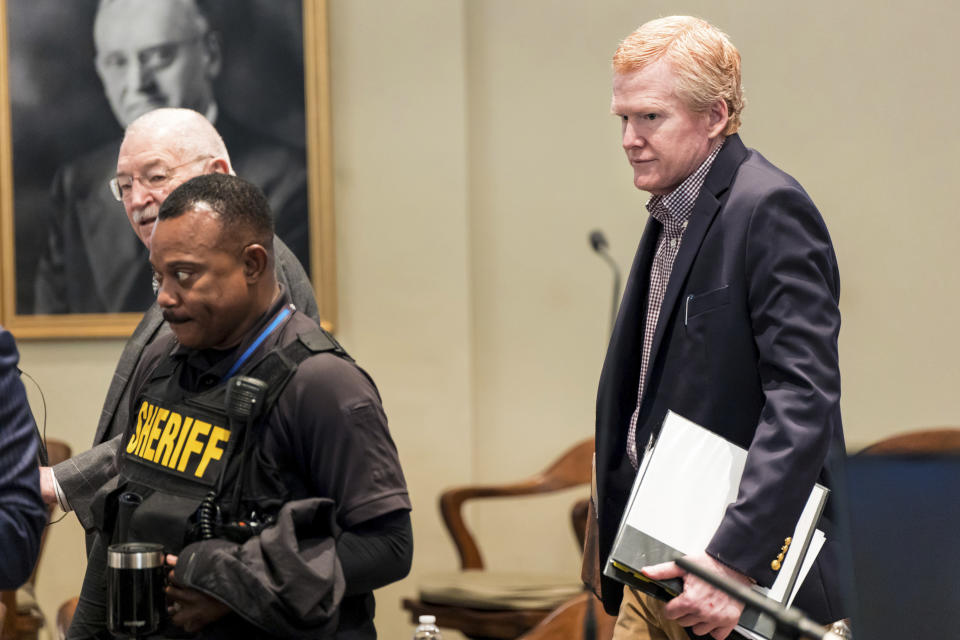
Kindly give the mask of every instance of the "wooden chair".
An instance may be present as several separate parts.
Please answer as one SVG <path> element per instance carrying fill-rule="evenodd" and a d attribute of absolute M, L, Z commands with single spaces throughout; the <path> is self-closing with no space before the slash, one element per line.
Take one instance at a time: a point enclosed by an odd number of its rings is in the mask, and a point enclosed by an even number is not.
<path fill-rule="evenodd" d="M 0 600 L 6 608 L 6 615 L 0 640 L 36 640 L 39 634 L 39 630 L 44 624 L 44 618 L 35 602 L 31 603 L 26 602 L 27 598 L 32 599 L 36 584 L 37 570 L 46 543 L 47 531 L 45 530 L 41 538 L 40 549 L 37 563 L 28 581 L 17 591 L 10 590 L 0 593 Z M 52 439 L 47 439 L 47 448 L 49 463 L 55 465 L 71 457 L 71 449 L 66 443 Z M 48 509 L 49 514 L 53 514 L 53 506 Z"/>
<path fill-rule="evenodd" d="M 615 616 L 607 615 L 598 599 L 590 593 L 586 592 L 568 601 L 553 611 L 535 627 L 518 638 L 518 640 L 537 640 L 580 639 L 584 637 L 585 619 L 588 610 L 588 606 L 593 608 L 595 636 L 596 640 L 609 640 L 613 635 L 616 620 Z"/>
<path fill-rule="evenodd" d="M 440 496 L 440 509 L 443 520 L 457 550 L 462 570 L 466 572 L 484 570 L 483 558 L 475 538 L 464 520 L 462 509 L 466 501 L 481 498 L 497 498 L 549 493 L 590 483 L 594 443 L 592 438 L 581 442 L 565 452 L 545 470 L 525 480 L 501 485 L 469 486 L 447 490 Z M 403 607 L 411 613 L 411 622 L 415 623 L 420 615 L 428 614 L 436 616 L 438 626 L 457 629 L 469 637 L 477 639 L 514 639 L 531 630 L 551 615 L 551 609 L 516 609 L 480 607 L 438 603 L 425 600 L 422 593 L 420 599 L 403 599 Z M 571 520 L 582 549 L 586 514 L 587 500 L 579 500 L 573 507 Z M 579 612 L 581 619 L 588 600 L 584 594 L 573 593 L 575 603 L 566 603 L 568 612 L 561 615 L 559 608 L 555 613 L 565 621 Z M 571 577 L 571 583 L 577 583 L 577 575 Z"/>
<path fill-rule="evenodd" d="M 948 427 L 913 431 L 897 434 L 880 440 L 862 449 L 857 455 L 881 455 L 885 454 L 924 455 L 960 454 L 960 428 Z"/>
<path fill-rule="evenodd" d="M 65 639 L 78 603 L 78 597 L 74 597 L 61 604 L 58 610 L 56 620 L 57 629 L 61 640 Z"/>

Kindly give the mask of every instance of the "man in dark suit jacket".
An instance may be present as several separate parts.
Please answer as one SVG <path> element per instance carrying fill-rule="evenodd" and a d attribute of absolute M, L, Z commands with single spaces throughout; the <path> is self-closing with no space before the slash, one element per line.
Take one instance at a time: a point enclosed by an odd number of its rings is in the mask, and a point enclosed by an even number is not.
<path fill-rule="evenodd" d="M 149 243 L 159 206 L 178 185 L 195 176 L 210 173 L 232 173 L 233 168 L 226 148 L 216 129 L 199 113 L 185 109 L 158 109 L 138 118 L 128 129 L 118 157 L 114 163 L 117 188 L 121 193 L 129 222 L 136 234 L 124 230 L 125 237 L 131 235 L 149 251 Z M 82 525 L 88 530 L 93 524 L 90 503 L 96 490 L 115 473 L 114 460 L 118 439 L 129 422 L 130 378 L 146 346 L 171 332 L 154 300 L 125 346 L 109 388 L 95 436 L 93 448 L 54 467 L 41 469 L 41 480 L 45 501 L 58 500 L 65 509 L 73 509 Z M 275 238 L 277 279 L 290 293 L 296 307 L 319 323 L 318 311 L 312 287 L 303 268 L 289 249 Z M 162 184 L 147 185 L 159 177 L 165 178 Z"/>
<path fill-rule="evenodd" d="M 213 82 L 223 66 L 219 40 L 193 0 L 104 0 L 99 4 L 94 26 L 97 71 L 116 120 L 124 128 L 152 108 L 179 107 L 194 109 L 215 123 L 230 150 L 236 173 L 264 189 L 274 213 L 277 234 L 309 271 L 308 205 L 305 152 L 245 127 L 221 111 L 214 97 Z M 115 174 L 120 140 L 111 141 L 60 168 L 53 181 L 52 196 L 55 213 L 49 227 L 34 285 L 34 314 L 142 312 L 153 300 L 145 247 L 129 234 L 117 214 L 121 207 L 107 186 Z"/>
<path fill-rule="evenodd" d="M 17 350 L 12 335 L 0 326 L 0 589 L 15 589 L 26 581 L 33 569 L 39 550 L 41 535 L 47 519 L 47 512 L 40 498 L 36 461 L 38 444 L 36 428 L 19 375 Z"/>
<path fill-rule="evenodd" d="M 742 143 L 737 133 L 743 106 L 738 53 L 726 36 L 703 20 L 675 16 L 646 23 L 626 39 L 615 54 L 612 111 L 622 120 L 624 149 L 633 169 L 635 187 L 651 193 L 650 216 L 634 261 L 600 379 L 596 423 L 596 471 L 600 561 L 608 556 L 645 445 L 670 409 L 749 450 L 737 500 L 730 505 L 706 550 L 692 559 L 737 581 L 769 586 L 775 578 L 780 558 L 815 481 L 831 486 L 844 451 L 839 408 L 840 389 L 837 341 L 840 324 L 838 268 L 829 235 L 820 215 L 801 185 Z M 644 569 L 651 579 L 683 578 L 683 593 L 665 604 L 604 577 L 601 591 L 607 611 L 619 615 L 617 638 L 679 638 L 690 632 L 725 639 L 737 622 L 743 605 L 669 563 Z M 837 536 L 829 508 L 821 523 L 828 540 L 794 604 L 821 622 L 842 618 L 836 563 Z"/>

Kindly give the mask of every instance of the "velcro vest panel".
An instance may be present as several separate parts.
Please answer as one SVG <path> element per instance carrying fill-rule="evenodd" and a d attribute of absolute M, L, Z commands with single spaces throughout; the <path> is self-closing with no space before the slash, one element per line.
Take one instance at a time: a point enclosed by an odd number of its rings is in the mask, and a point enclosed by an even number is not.
<path fill-rule="evenodd" d="M 232 424 L 226 410 L 226 384 L 219 384 L 205 392 L 185 392 L 179 385 L 182 362 L 168 358 L 152 374 L 137 401 L 135 415 L 125 433 L 119 452 L 119 482 L 104 506 L 103 530 L 112 532 L 112 542 L 160 542 L 168 552 L 177 553 L 193 537 L 194 517 L 202 499 L 220 486 L 231 487 L 237 481 L 240 446 L 245 437 L 252 438 L 254 433 L 243 434 L 244 425 Z M 257 378 L 267 383 L 268 389 L 258 416 L 261 421 L 266 417 L 301 362 L 315 353 L 329 352 L 347 359 L 351 359 L 334 338 L 320 328 L 303 334 L 286 346 L 272 350 L 257 362 L 238 374 Z M 284 490 L 278 482 L 265 493 L 277 493 Z M 273 495 L 274 502 L 282 502 L 284 497 Z M 224 473 L 226 482 L 219 482 Z"/>
<path fill-rule="evenodd" d="M 204 404 L 193 402 L 188 398 L 180 402 L 171 402 L 154 393 L 147 392 L 141 396 L 134 426 L 130 431 L 121 454 L 123 475 L 134 481 L 146 480 L 161 472 L 168 476 L 161 480 L 170 493 L 187 496 L 205 494 L 216 484 L 230 456 L 235 441 L 226 412 L 213 410 Z M 222 388 L 218 388 L 208 395 L 215 398 L 224 394 Z"/>

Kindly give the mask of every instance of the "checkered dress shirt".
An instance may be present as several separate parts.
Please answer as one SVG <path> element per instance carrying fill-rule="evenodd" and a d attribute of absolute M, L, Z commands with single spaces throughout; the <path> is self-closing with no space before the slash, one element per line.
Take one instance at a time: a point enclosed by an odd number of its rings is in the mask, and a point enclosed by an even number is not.
<path fill-rule="evenodd" d="M 664 196 L 653 195 L 645 205 L 650 215 L 662 225 L 650 271 L 647 307 L 644 330 L 641 365 L 636 407 L 630 419 L 627 440 L 627 455 L 633 467 L 637 469 L 639 465 L 636 443 L 636 431 L 641 401 L 643 396 L 654 336 L 662 304 L 682 238 L 695 202 L 698 196 L 706 176 L 722 146 L 720 143 L 710 154 L 699 167 L 672 192 Z"/>

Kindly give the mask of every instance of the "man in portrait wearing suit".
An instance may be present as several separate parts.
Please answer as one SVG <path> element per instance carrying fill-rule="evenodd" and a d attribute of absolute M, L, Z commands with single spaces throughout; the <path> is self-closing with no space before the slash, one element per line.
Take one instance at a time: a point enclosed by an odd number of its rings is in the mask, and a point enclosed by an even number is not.
<path fill-rule="evenodd" d="M 17 350 L 12 335 L 0 326 L 0 589 L 15 589 L 25 582 L 32 572 L 39 551 L 41 535 L 47 519 L 47 512 L 40 498 L 36 461 L 38 444 L 36 428 L 19 375 Z"/>
<path fill-rule="evenodd" d="M 612 111 L 622 122 L 622 144 L 634 173 L 634 186 L 652 195 L 646 206 L 650 215 L 633 264 L 599 382 L 596 425 L 596 477 L 599 544 L 592 561 L 606 561 L 644 448 L 670 409 L 749 450 L 736 501 L 729 506 L 705 551 L 690 559 L 741 583 L 770 586 L 779 568 L 778 556 L 788 542 L 815 481 L 831 487 L 845 451 L 839 410 L 840 384 L 837 341 L 840 326 L 838 269 L 831 241 L 821 215 L 799 183 L 743 144 L 738 133 L 743 105 L 739 54 L 725 35 L 703 20 L 671 16 L 644 24 L 622 42 L 614 57 Z M 601 591 L 607 612 L 619 615 L 616 638 L 684 638 L 693 634 L 727 638 L 744 606 L 670 563 L 643 568 L 652 579 L 683 578 L 683 593 L 666 603 L 604 577 Z M 829 504 L 820 525 L 828 540 L 793 604 L 822 623 L 842 618 L 836 561 L 838 541 Z"/>
<path fill-rule="evenodd" d="M 308 202 L 304 151 L 264 136 L 231 119 L 214 97 L 213 82 L 222 68 L 221 44 L 194 0 L 100 0 L 94 24 L 97 71 L 116 119 L 124 129 L 142 114 L 159 107 L 184 107 L 200 112 L 213 122 L 231 150 L 235 172 L 263 189 L 275 214 L 277 233 L 309 271 Z M 141 312 L 152 303 L 151 275 L 143 245 L 127 232 L 118 213 L 120 206 L 107 185 L 115 173 L 119 139 L 89 152 L 58 170 L 51 192 L 56 210 L 36 273 L 34 314 Z"/>
<path fill-rule="evenodd" d="M 114 186 L 120 192 L 129 223 L 135 234 L 126 229 L 122 232 L 142 243 L 149 253 L 151 234 L 160 205 L 176 187 L 193 177 L 210 173 L 233 173 L 233 167 L 223 141 L 209 121 L 196 111 L 165 108 L 152 111 L 135 120 L 128 128 L 114 164 Z M 116 473 L 114 460 L 119 438 L 129 422 L 130 378 L 145 348 L 156 340 L 169 335 L 170 330 L 154 300 L 125 346 L 109 387 L 95 435 L 93 448 L 53 467 L 41 469 L 41 483 L 44 499 L 50 503 L 58 501 L 65 510 L 73 509 L 84 528 L 89 530 L 93 524 L 90 508 L 94 493 Z M 283 242 L 275 239 L 277 279 L 290 294 L 296 307 L 319 323 L 318 311 L 312 287 L 301 265 Z M 122 221 L 119 210 L 112 214 Z"/>

